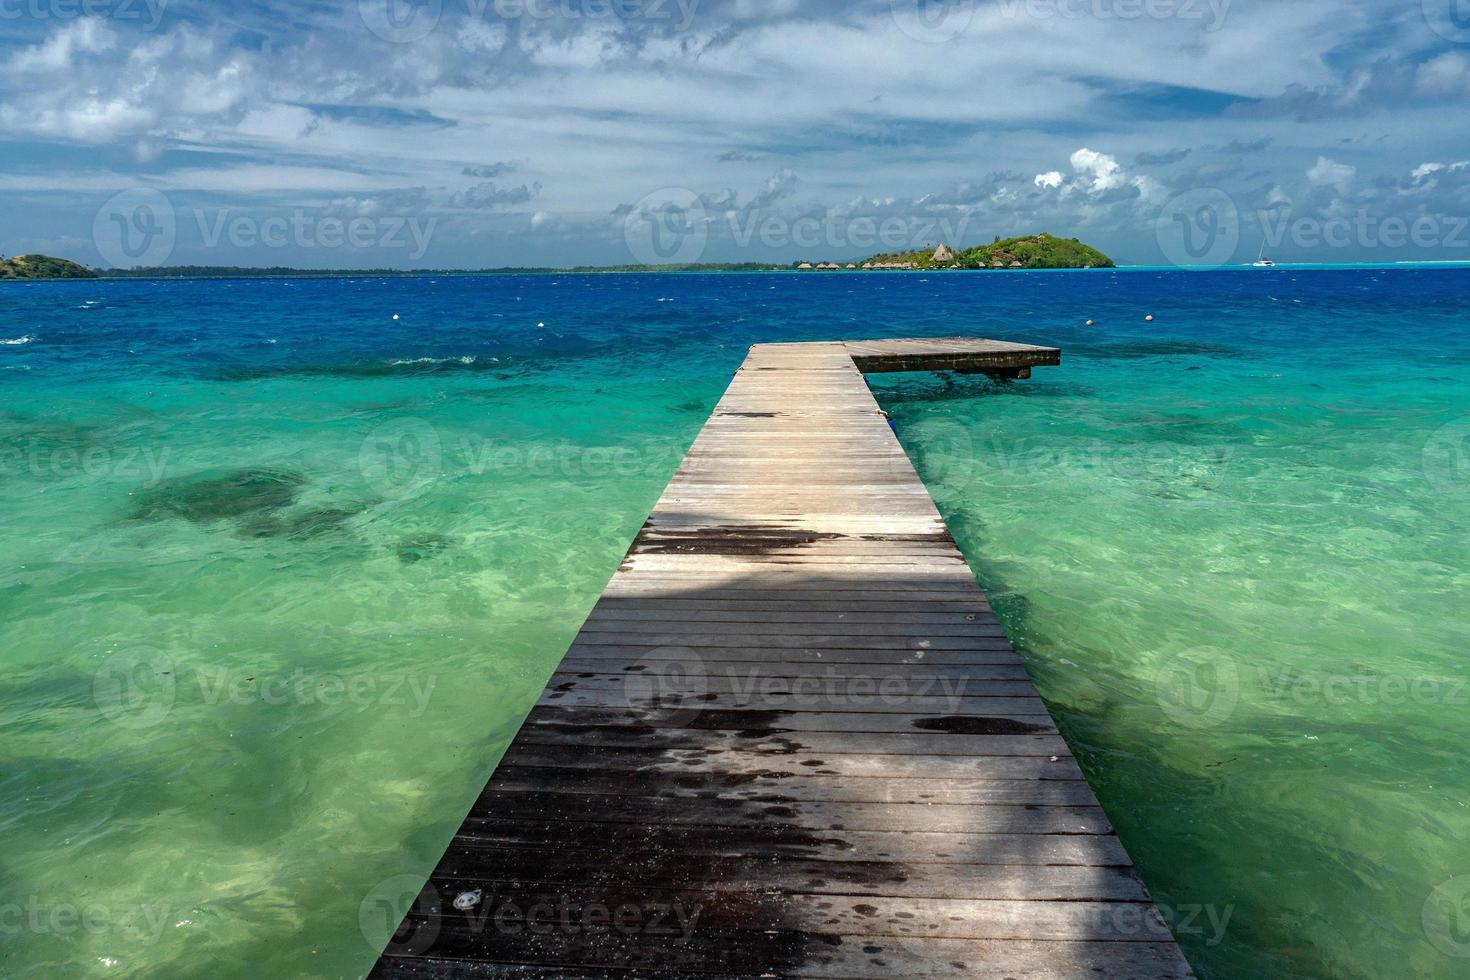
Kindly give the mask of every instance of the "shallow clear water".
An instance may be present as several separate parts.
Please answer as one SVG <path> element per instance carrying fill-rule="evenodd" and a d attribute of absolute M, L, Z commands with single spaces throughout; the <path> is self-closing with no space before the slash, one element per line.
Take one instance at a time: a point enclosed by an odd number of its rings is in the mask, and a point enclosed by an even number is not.
<path fill-rule="evenodd" d="M 1279 270 L 900 276 L 622 276 L 7 284 L 0 292 L 0 341 L 0 361 L 0 883 L 0 975 L 358 976 L 374 961 L 380 895 L 432 865 L 752 341 L 972 333 L 1062 345 L 1066 363 L 1017 385 L 913 375 L 873 383 L 1135 858 L 1203 977 L 1463 976 L 1470 955 L 1470 647 L 1463 602 L 1470 573 L 1470 271 L 1451 269 Z"/>

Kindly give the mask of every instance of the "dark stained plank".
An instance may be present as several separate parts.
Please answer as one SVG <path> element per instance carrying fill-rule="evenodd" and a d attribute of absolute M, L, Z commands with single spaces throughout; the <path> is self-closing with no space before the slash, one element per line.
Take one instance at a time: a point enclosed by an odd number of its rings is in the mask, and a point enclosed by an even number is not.
<path fill-rule="evenodd" d="M 1080 779 L 986 778 L 949 779 L 902 777 L 852 778 L 773 769 L 754 773 L 732 773 L 639 771 L 610 768 L 580 769 L 505 765 L 487 791 L 547 792 L 550 786 L 563 793 L 648 798 L 713 799 L 770 803 L 804 802 L 848 802 L 1051 805 L 1092 805 L 1095 801 L 1088 786 Z M 656 833 L 666 828 L 652 827 Z"/>
<path fill-rule="evenodd" d="M 693 715 L 677 712 L 614 708 L 610 709 L 537 706 L 526 721 L 527 726 L 610 727 L 673 728 L 683 730 L 724 730 L 742 733 L 742 737 L 800 732 L 893 733 L 938 732 L 977 735 L 1057 734 L 1055 728 L 1040 699 L 1009 699 L 1018 703 L 982 715 L 960 714 L 923 715 L 894 712 L 818 712 L 797 710 L 773 711 L 738 709 L 723 711 L 701 711 Z"/>
<path fill-rule="evenodd" d="M 921 834 L 887 831 L 814 829 L 781 825 L 733 826 L 624 824 L 546 820 L 537 821 L 504 819 L 462 833 L 457 840 L 458 846 L 498 848 L 521 845 L 564 851 L 633 853 L 651 851 L 674 851 L 694 857 L 798 858 L 840 860 L 845 856 L 890 862 L 1025 865 L 1127 866 L 1128 858 L 1115 837 L 1109 835 L 1023 834 L 986 834 L 927 831 Z"/>
<path fill-rule="evenodd" d="M 780 772 L 793 776 L 809 775 L 933 779 L 1002 779 L 1015 780 L 1082 779 L 1081 772 L 1070 755 L 954 756 L 834 754 L 799 752 L 748 752 L 737 749 L 680 751 L 579 746 L 575 748 L 524 743 L 518 739 L 506 752 L 500 766 L 530 766 L 544 768 L 608 768 L 679 775 L 703 773 L 736 774 L 753 776 Z"/>
<path fill-rule="evenodd" d="M 974 370 L 1012 378 L 1060 360 L 1055 349 L 964 338 L 754 346 L 380 959 L 374 977 L 674 978 L 797 977 L 1189 977 L 1189 968 L 931 500 L 861 377 L 861 371 Z"/>

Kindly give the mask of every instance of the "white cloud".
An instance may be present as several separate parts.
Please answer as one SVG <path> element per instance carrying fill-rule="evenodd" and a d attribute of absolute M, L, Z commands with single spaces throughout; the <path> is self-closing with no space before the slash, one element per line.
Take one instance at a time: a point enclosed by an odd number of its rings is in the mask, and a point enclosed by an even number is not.
<path fill-rule="evenodd" d="M 1036 175 L 1034 179 L 1035 186 L 1047 189 L 1055 189 L 1060 187 L 1063 181 L 1063 176 L 1061 172 L 1053 170 Z"/>
<path fill-rule="evenodd" d="M 1470 91 L 1470 59 L 1458 52 L 1448 52 L 1420 65 L 1415 76 L 1416 87 L 1421 93 L 1432 96 L 1462 96 Z"/>
<path fill-rule="evenodd" d="M 1091 177 L 1087 189 L 1089 193 L 1096 195 L 1124 186 L 1126 179 L 1116 159 L 1111 156 L 1084 147 L 1071 154 L 1070 162 L 1074 170 L 1085 177 Z"/>
<path fill-rule="evenodd" d="M 96 20 L 80 20 L 64 26 L 45 44 L 22 52 L 13 60 L 36 68 L 66 68 L 64 75 L 0 104 L 0 123 L 15 133 L 95 144 L 157 136 L 194 126 L 237 121 L 244 108 L 262 92 L 264 82 L 247 52 L 224 49 L 214 38 L 187 27 L 142 40 L 129 49 L 115 50 L 116 35 Z"/>
<path fill-rule="evenodd" d="M 117 39 L 116 34 L 99 18 L 84 18 L 64 25 L 46 41 L 36 46 L 24 49 L 11 58 L 7 66 L 11 70 L 19 72 L 56 72 L 70 68 L 75 53 L 97 53 L 112 49 Z"/>
<path fill-rule="evenodd" d="M 1332 187 L 1342 194 L 1346 194 L 1356 175 L 1356 167 L 1335 162 L 1324 156 L 1319 156 L 1315 165 L 1306 172 L 1308 180 L 1315 185 Z"/>

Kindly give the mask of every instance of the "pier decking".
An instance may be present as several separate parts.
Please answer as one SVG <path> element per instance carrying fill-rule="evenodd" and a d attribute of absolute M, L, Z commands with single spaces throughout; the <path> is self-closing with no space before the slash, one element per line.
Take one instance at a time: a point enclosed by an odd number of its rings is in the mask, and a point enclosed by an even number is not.
<path fill-rule="evenodd" d="M 1189 977 L 1189 969 L 861 374 L 863 370 L 982 370 L 1007 376 L 1060 360 L 1054 349 L 956 340 L 756 345 L 720 402 L 374 971 L 376 977 L 1079 977 Z"/>

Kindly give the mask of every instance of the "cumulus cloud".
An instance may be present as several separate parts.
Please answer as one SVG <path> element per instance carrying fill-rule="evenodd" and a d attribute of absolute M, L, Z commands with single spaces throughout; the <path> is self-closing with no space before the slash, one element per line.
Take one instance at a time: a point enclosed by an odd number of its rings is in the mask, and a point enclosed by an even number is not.
<path fill-rule="evenodd" d="M 245 52 L 220 50 L 213 37 L 187 27 L 144 40 L 129 49 L 114 50 L 115 35 L 92 19 L 63 24 L 46 43 L 18 54 L 16 60 L 35 69 L 66 67 L 65 75 L 46 88 L 0 103 L 0 125 L 15 133 L 88 143 L 101 143 L 242 118 L 249 101 L 261 91 L 263 81 Z"/>
<path fill-rule="evenodd" d="M 352 195 L 330 200 L 324 208 L 325 213 L 335 217 L 346 218 L 392 216 L 422 213 L 430 207 L 430 194 L 425 187 L 387 189 L 368 195 Z"/>
<path fill-rule="evenodd" d="M 1315 165 L 1307 171 L 1307 178 L 1313 185 L 1331 187 L 1343 195 L 1347 192 L 1356 174 L 1356 167 L 1338 163 L 1320 155 Z"/>
<path fill-rule="evenodd" d="M 1101 194 L 1118 188 L 1124 185 L 1126 179 L 1116 159 L 1111 156 L 1083 147 L 1071 154 L 1070 162 L 1074 170 L 1088 179 L 1087 190 L 1093 194 Z"/>
<path fill-rule="evenodd" d="M 45 42 L 22 50 L 13 56 L 6 65 L 10 70 L 18 72 L 56 72 L 71 68 L 75 54 L 106 52 L 116 45 L 117 37 L 101 18 L 85 18 L 64 25 Z"/>
<path fill-rule="evenodd" d="M 540 194 L 543 186 L 539 183 L 502 188 L 492 181 L 487 181 L 451 195 L 449 202 L 450 208 L 470 210 L 484 210 L 528 203 Z"/>
<path fill-rule="evenodd" d="M 1034 179 L 1035 186 L 1050 189 L 1055 189 L 1060 187 L 1064 179 L 1061 172 L 1053 170 L 1036 175 Z"/>

